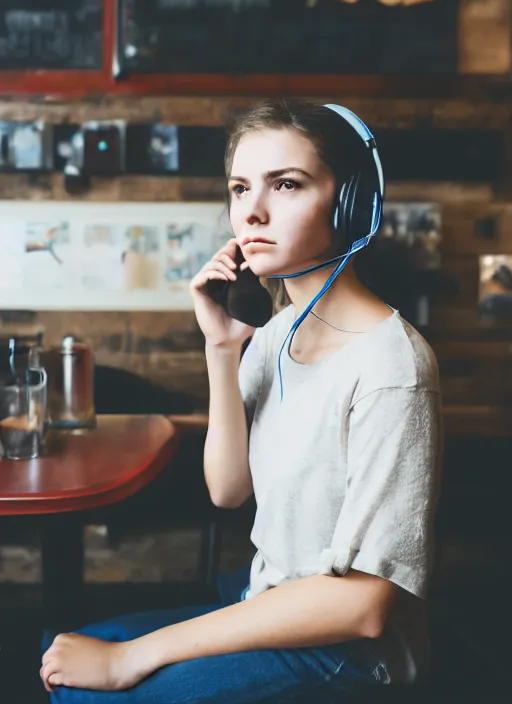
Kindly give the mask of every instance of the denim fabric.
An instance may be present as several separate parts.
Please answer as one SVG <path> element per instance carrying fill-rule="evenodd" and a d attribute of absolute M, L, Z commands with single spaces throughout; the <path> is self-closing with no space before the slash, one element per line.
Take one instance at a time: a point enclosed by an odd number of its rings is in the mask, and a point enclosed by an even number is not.
<path fill-rule="evenodd" d="M 373 686 L 387 683 L 389 679 L 384 665 L 372 650 L 371 642 L 361 640 L 318 648 L 303 648 L 272 650 L 262 650 L 201 658 L 167 666 L 157 671 L 130 690 L 107 692 L 58 687 L 50 695 L 51 704 L 251 704 L 255 702 L 278 704 L 327 704 L 331 702 L 355 702 Z M 127 615 L 82 628 L 78 632 L 109 641 L 123 641 L 135 638 L 160 628 L 208 613 L 233 603 L 232 599 L 210 606 L 188 607 Z M 51 644 L 52 636 L 45 634 L 43 652 Z M 229 591 L 224 584 L 221 594 Z"/>

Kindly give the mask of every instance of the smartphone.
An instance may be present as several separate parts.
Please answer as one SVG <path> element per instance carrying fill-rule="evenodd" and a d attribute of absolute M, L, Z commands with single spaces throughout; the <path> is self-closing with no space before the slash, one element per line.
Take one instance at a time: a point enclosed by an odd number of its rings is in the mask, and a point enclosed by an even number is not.
<path fill-rule="evenodd" d="M 229 316 L 252 327 L 262 327 L 271 319 L 273 312 L 273 302 L 270 293 L 260 282 L 258 277 L 248 268 L 240 272 L 240 265 L 245 261 L 241 249 L 237 247 L 235 258 L 237 268 L 236 273 L 237 277 L 236 281 L 228 281 L 212 280 L 207 283 L 206 288 L 208 295 L 225 309 Z"/>

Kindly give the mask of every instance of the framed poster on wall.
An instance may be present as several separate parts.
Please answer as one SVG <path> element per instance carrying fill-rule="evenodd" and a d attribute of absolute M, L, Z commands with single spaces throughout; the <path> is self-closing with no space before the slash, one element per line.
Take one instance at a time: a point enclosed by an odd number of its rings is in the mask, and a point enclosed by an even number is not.
<path fill-rule="evenodd" d="M 231 235 L 224 203 L 114 203 L 38 202 L 2 201 L 0 205 L 0 309 L 35 310 L 152 310 L 192 309 L 192 301 L 189 292 L 190 279 Z"/>

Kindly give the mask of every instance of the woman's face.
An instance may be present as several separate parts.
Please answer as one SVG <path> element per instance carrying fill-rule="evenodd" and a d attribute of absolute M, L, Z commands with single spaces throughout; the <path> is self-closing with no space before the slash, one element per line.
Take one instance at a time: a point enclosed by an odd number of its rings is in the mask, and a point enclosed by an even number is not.
<path fill-rule="evenodd" d="M 294 273 L 315 264 L 330 248 L 332 241 L 332 208 L 335 186 L 331 173 L 318 156 L 312 142 L 294 129 L 267 129 L 249 133 L 243 136 L 236 149 L 228 182 L 230 194 L 230 219 L 234 234 L 251 269 L 259 276 Z"/>

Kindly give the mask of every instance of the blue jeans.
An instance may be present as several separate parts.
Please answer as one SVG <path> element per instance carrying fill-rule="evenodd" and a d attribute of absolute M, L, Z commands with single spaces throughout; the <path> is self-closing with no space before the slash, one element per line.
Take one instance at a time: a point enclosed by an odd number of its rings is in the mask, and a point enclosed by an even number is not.
<path fill-rule="evenodd" d="M 162 668 L 129 690 L 106 692 L 58 687 L 49 695 L 52 704 L 250 704 L 256 702 L 302 704 L 358 701 L 360 695 L 368 693 L 369 688 L 389 682 L 386 669 L 372 648 L 373 641 L 360 640 L 323 647 L 254 651 L 206 657 L 178 663 Z M 124 641 L 136 638 L 166 626 L 187 620 L 222 608 L 241 598 L 240 590 L 235 598 L 221 589 L 221 603 L 208 606 L 196 606 L 126 615 L 82 628 L 77 632 L 109 641 Z M 52 639 L 47 633 L 43 642 L 43 651 L 51 644 Z"/>

